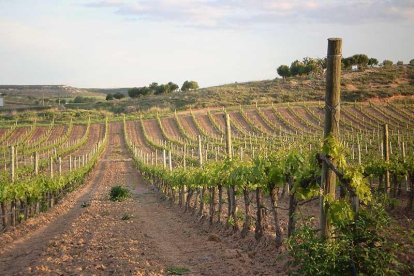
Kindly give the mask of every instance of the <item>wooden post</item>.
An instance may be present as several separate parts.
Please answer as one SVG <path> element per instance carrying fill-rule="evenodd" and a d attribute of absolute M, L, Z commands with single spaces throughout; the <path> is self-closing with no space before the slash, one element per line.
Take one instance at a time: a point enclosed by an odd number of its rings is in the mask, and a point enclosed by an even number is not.
<path fill-rule="evenodd" d="M 201 137 L 199 134 L 198 139 L 198 143 L 199 159 L 199 163 L 201 167 L 203 164 L 203 159 L 202 148 Z"/>
<path fill-rule="evenodd" d="M 183 156 L 183 166 L 185 170 L 186 166 L 186 156 L 187 148 L 186 150 L 187 145 L 185 144 L 184 143 Z"/>
<path fill-rule="evenodd" d="M 58 160 L 59 160 L 59 176 L 63 175 L 62 174 L 62 159 L 60 156 Z"/>
<path fill-rule="evenodd" d="M 70 154 L 69 159 L 69 172 L 72 172 L 72 157 Z"/>
<path fill-rule="evenodd" d="M 173 168 L 172 165 L 172 154 L 170 149 L 168 153 L 169 163 L 169 169 L 171 172 Z"/>
<path fill-rule="evenodd" d="M 163 149 L 163 168 L 165 169 L 167 165 L 166 162 L 166 151 L 167 150 Z"/>
<path fill-rule="evenodd" d="M 53 172 L 53 158 L 51 155 L 50 160 L 50 177 L 53 178 L 54 177 Z"/>
<path fill-rule="evenodd" d="M 325 116 L 324 139 L 324 143 L 327 144 L 327 138 L 338 140 L 339 136 L 340 104 L 340 91 L 341 69 L 342 47 L 342 39 L 338 38 L 328 38 L 327 65 L 326 83 L 325 106 Z M 331 231 L 331 226 L 328 220 L 328 214 L 329 204 L 325 201 L 325 197 L 328 196 L 332 199 L 335 199 L 336 185 L 336 176 L 334 172 L 328 168 L 327 164 L 323 162 L 322 169 L 322 175 L 321 184 L 322 190 L 320 202 L 320 223 L 321 235 L 324 239 L 330 237 Z M 335 160 L 331 160 L 332 161 L 335 165 Z"/>
<path fill-rule="evenodd" d="M 14 182 L 15 180 L 15 151 L 14 146 L 11 146 L 11 151 L 10 149 L 11 155 L 11 181 Z"/>
<path fill-rule="evenodd" d="M 385 162 L 389 162 L 390 158 L 389 135 L 388 124 L 385 124 L 383 127 L 383 154 Z M 388 195 L 390 191 L 390 172 L 387 170 L 386 169 L 385 176 L 385 191 Z"/>
<path fill-rule="evenodd" d="M 230 159 L 232 159 L 232 146 L 231 129 L 231 124 L 230 117 L 228 113 L 225 114 L 226 128 L 226 149 L 227 157 Z"/>
<path fill-rule="evenodd" d="M 39 159 L 38 152 L 35 152 L 34 157 L 34 167 L 35 175 L 38 175 L 39 169 L 38 171 L 39 166 L 38 168 L 38 163 Z"/>
<path fill-rule="evenodd" d="M 18 169 L 19 165 L 18 158 L 18 151 L 17 147 L 18 148 L 16 144 L 15 149 L 15 157 L 14 155 L 15 163 L 15 169 Z"/>

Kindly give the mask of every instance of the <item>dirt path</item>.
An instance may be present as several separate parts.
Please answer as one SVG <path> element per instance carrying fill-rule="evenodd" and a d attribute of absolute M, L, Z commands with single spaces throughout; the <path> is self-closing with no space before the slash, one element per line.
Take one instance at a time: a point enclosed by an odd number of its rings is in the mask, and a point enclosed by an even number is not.
<path fill-rule="evenodd" d="M 237 243 L 233 242 L 232 237 L 218 238 L 194 221 L 194 217 L 179 210 L 160 200 L 159 195 L 145 183 L 131 161 L 122 136 L 122 124 L 113 124 L 110 128 L 110 146 L 90 176 L 83 190 L 70 195 L 63 203 L 44 216 L 55 216 L 45 221 L 45 225 L 5 246 L 4 239 L 0 239 L 0 274 L 5 275 L 51 274 L 56 275 L 166 275 L 169 270 L 184 268 L 189 270 L 188 275 L 275 275 L 277 258 L 273 257 L 265 260 L 237 247 Z M 113 202 L 109 200 L 109 190 L 116 185 L 127 186 L 132 192 L 132 197 L 122 202 Z M 91 205 L 84 208 L 80 206 L 85 202 Z M 41 217 L 36 219 L 42 221 Z"/>

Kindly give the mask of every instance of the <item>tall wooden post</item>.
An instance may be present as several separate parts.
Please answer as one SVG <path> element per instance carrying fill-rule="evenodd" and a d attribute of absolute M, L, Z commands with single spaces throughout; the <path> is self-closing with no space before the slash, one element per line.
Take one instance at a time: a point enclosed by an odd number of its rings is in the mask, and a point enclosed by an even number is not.
<path fill-rule="evenodd" d="M 388 124 L 385 124 L 383 127 L 383 152 L 384 160 L 385 162 L 389 162 L 390 158 L 389 135 Z M 390 191 L 390 174 L 389 170 L 386 170 L 385 177 L 385 192 L 388 194 Z"/>
<path fill-rule="evenodd" d="M 327 143 L 327 138 L 338 140 L 339 136 L 340 106 L 340 91 L 341 69 L 342 47 L 342 39 L 338 38 L 328 38 L 327 65 L 326 83 L 325 106 L 325 116 L 324 139 L 324 143 Z M 330 237 L 331 227 L 327 218 L 329 206 L 325 200 L 325 197 L 335 198 L 336 184 L 336 176 L 334 172 L 328 168 L 327 164 L 322 164 L 322 176 L 321 183 L 323 188 L 320 203 L 320 220 L 321 236 L 325 238 Z M 331 161 L 335 164 L 335 160 Z"/>

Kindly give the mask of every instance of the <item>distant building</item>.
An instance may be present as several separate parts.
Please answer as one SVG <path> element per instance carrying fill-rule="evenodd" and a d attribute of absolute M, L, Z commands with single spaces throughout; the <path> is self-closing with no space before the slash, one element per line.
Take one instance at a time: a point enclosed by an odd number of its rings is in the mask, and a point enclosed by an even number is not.
<path fill-rule="evenodd" d="M 0 107 L 4 107 L 4 99 L 3 95 L 0 95 Z"/>

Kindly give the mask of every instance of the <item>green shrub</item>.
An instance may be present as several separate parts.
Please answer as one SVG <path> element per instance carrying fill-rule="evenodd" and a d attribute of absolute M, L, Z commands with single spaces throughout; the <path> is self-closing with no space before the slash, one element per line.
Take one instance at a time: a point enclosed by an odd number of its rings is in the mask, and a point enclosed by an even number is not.
<path fill-rule="evenodd" d="M 110 195 L 110 199 L 113 201 L 122 201 L 130 196 L 130 193 L 128 189 L 124 187 L 118 185 L 111 188 Z"/>
<path fill-rule="evenodd" d="M 318 232 L 309 223 L 297 230 L 295 234 L 288 239 L 288 249 L 293 259 L 290 263 L 294 269 L 291 273 L 296 275 L 349 275 L 356 273 L 363 275 L 387 275 L 398 274 L 393 269 L 397 262 L 395 258 L 395 249 L 386 238 L 385 226 L 389 225 L 389 218 L 382 204 L 375 203 L 368 208 L 361 209 L 356 220 L 349 223 L 332 222 L 335 230 L 333 239 L 324 240 L 320 237 Z"/>

